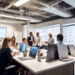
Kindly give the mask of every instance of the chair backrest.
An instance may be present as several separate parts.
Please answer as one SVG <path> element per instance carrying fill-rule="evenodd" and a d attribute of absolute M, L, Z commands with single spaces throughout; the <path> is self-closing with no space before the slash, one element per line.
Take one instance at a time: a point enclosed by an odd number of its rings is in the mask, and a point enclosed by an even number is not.
<path fill-rule="evenodd" d="M 48 49 L 48 45 L 42 45 L 42 48 L 47 49 Z"/>
<path fill-rule="evenodd" d="M 67 45 L 57 45 L 59 57 L 59 59 L 68 58 L 68 50 Z"/>
<path fill-rule="evenodd" d="M 74 45 L 68 45 L 69 54 L 71 55 L 75 55 L 75 52 Z"/>

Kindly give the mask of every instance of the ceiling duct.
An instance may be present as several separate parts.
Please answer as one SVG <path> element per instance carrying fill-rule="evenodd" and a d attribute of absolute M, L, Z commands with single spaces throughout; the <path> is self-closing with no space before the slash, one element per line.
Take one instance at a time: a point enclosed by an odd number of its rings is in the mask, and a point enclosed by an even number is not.
<path fill-rule="evenodd" d="M 67 3 L 73 7 L 75 8 L 75 0 L 62 0 Z"/>

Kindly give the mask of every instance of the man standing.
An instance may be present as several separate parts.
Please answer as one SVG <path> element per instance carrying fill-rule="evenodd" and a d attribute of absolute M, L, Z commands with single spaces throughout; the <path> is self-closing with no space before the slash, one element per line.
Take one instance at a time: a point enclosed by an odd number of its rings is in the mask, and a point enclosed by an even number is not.
<path fill-rule="evenodd" d="M 35 42 L 37 47 L 41 47 L 42 45 L 42 41 L 40 35 L 39 37 L 39 32 L 37 32 L 36 35 Z"/>
<path fill-rule="evenodd" d="M 29 35 L 30 35 L 27 39 L 29 46 L 33 46 L 33 44 L 35 41 L 34 42 L 34 37 L 32 32 L 30 32 Z"/>
<path fill-rule="evenodd" d="M 45 43 L 48 44 L 54 44 L 54 39 L 52 38 L 52 34 L 50 33 L 48 34 L 49 38 L 48 43 L 46 40 Z"/>

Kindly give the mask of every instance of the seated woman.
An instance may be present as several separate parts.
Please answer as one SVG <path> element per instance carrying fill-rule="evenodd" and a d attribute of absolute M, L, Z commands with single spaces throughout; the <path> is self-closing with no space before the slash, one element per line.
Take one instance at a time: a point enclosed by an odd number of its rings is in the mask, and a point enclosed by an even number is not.
<path fill-rule="evenodd" d="M 27 44 L 27 40 L 28 39 L 24 38 L 22 40 L 24 44 Z"/>
<path fill-rule="evenodd" d="M 63 35 L 62 34 L 58 34 L 57 37 L 57 42 L 58 40 L 57 44 L 62 45 L 63 43 Z"/>
<path fill-rule="evenodd" d="M 16 38 L 13 36 L 11 41 L 11 45 L 12 47 L 16 48 Z"/>
<path fill-rule="evenodd" d="M 11 66 L 12 57 L 16 55 L 16 52 L 11 52 L 10 45 L 11 47 L 11 38 L 5 38 L 3 42 L 2 46 L 0 50 L 0 65 L 1 69 L 0 72 L 3 73 L 6 67 Z M 21 75 L 24 75 L 24 68 L 22 67 L 18 64 L 16 64 L 15 71 L 14 72 L 16 73 L 21 72 Z M 15 65 L 14 63 L 13 65 Z M 0 73 L 0 75 L 1 75 L 1 74 Z"/>

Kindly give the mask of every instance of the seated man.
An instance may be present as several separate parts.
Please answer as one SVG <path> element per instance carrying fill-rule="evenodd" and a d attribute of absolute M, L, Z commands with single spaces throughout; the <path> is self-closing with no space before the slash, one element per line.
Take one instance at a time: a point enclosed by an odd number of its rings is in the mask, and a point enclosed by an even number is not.
<path fill-rule="evenodd" d="M 62 34 L 58 34 L 57 36 L 57 40 L 58 42 L 56 43 L 62 45 L 63 43 L 63 35 Z"/>

